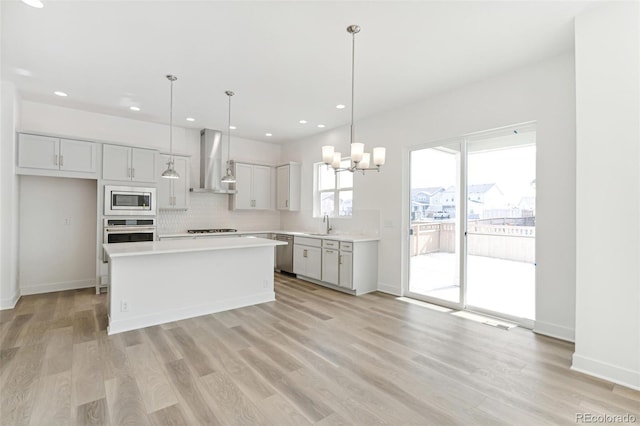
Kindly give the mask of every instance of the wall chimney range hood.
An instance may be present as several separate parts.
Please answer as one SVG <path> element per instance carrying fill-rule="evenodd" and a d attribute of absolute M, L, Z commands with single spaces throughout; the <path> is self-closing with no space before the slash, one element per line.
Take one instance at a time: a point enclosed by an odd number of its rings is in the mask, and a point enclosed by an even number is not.
<path fill-rule="evenodd" d="M 222 134 L 220 131 L 208 129 L 202 129 L 200 133 L 201 134 L 200 157 L 200 184 L 199 188 L 191 188 L 190 192 L 225 194 L 235 194 L 237 190 L 228 188 L 229 184 L 225 184 L 221 182 L 224 169 L 222 165 Z"/>

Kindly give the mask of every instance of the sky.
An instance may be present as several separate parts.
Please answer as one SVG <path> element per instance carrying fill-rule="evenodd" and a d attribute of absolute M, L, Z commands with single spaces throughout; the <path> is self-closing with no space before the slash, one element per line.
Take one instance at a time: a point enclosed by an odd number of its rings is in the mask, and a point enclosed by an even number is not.
<path fill-rule="evenodd" d="M 531 186 L 531 182 L 536 178 L 536 146 L 532 143 L 531 135 L 520 138 L 516 137 L 486 139 L 469 142 L 468 177 L 468 184 L 480 184 L 495 183 L 504 194 L 508 202 L 517 205 L 521 198 L 527 196 L 535 196 L 535 188 Z M 433 148 L 411 151 L 411 188 L 442 186 L 446 188 L 456 184 L 460 142 L 443 148 Z M 510 145 L 517 142 L 516 146 Z M 535 142 L 535 132 L 533 136 Z"/>

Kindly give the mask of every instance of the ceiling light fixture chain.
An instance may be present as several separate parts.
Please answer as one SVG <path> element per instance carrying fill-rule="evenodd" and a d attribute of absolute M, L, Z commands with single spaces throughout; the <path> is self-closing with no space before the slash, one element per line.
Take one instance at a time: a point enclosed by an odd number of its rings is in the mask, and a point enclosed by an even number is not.
<path fill-rule="evenodd" d="M 350 135 L 350 157 L 351 163 L 350 167 L 346 168 L 341 167 L 342 158 L 340 152 L 336 152 L 334 146 L 328 145 L 322 147 L 322 155 L 323 161 L 327 166 L 331 166 L 335 172 L 339 172 L 348 171 L 352 173 L 356 171 L 360 171 L 364 174 L 366 170 L 374 170 L 379 172 L 381 166 L 385 164 L 386 150 L 384 147 L 375 147 L 373 150 L 373 163 L 375 167 L 369 167 L 372 155 L 364 152 L 364 144 L 355 142 L 354 107 L 355 105 L 355 34 L 359 33 L 361 29 L 358 25 L 349 25 L 346 31 L 352 35 L 351 78 L 351 112 Z"/>
<path fill-rule="evenodd" d="M 174 159 L 172 147 L 173 121 L 173 85 L 177 78 L 175 75 L 168 74 L 166 77 L 170 82 L 170 127 L 169 131 L 170 147 L 169 160 L 167 163 L 167 169 L 160 175 L 164 178 L 173 179 L 177 179 L 181 176 L 177 172 L 174 167 Z"/>

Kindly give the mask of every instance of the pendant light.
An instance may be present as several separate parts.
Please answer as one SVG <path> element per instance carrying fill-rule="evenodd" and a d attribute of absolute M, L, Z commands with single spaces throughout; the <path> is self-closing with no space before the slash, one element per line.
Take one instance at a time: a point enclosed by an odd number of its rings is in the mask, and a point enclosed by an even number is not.
<path fill-rule="evenodd" d="M 351 113 L 350 136 L 350 150 L 351 166 L 347 168 L 341 168 L 341 153 L 336 151 L 332 145 L 322 146 L 322 155 L 323 161 L 327 166 L 331 166 L 337 172 L 347 171 L 352 172 L 357 171 L 374 170 L 379 171 L 381 167 L 385 162 L 386 151 L 384 147 L 377 147 L 373 148 L 373 155 L 364 152 L 364 143 L 354 142 L 354 117 L 355 71 L 355 34 L 359 33 L 361 29 L 358 25 L 350 25 L 346 31 L 352 35 L 352 52 L 351 75 Z M 372 158 L 375 167 L 371 168 L 370 164 Z"/>
<path fill-rule="evenodd" d="M 221 182 L 226 183 L 235 183 L 236 179 L 232 172 L 232 163 L 230 159 L 230 150 L 231 126 L 231 97 L 234 96 L 234 92 L 229 90 L 224 92 L 228 97 L 229 106 L 228 109 L 228 140 L 227 155 L 226 170 L 226 174 L 222 177 Z"/>
<path fill-rule="evenodd" d="M 161 176 L 168 179 L 177 179 L 181 177 L 177 172 L 174 167 L 174 160 L 172 148 L 172 133 L 173 105 L 173 84 L 177 79 L 177 77 L 173 75 L 166 75 L 166 77 L 170 82 L 171 89 L 170 90 L 170 151 L 169 160 L 167 163 L 167 169 L 163 172 Z"/>

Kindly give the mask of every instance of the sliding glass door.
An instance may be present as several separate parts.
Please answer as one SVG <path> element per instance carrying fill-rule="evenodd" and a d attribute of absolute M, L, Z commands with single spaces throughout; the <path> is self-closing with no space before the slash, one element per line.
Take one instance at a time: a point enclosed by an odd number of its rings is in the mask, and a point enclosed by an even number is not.
<path fill-rule="evenodd" d="M 461 175 L 462 141 L 433 148 L 411 151 L 411 207 L 409 292 L 438 300 L 449 306 L 459 306 L 462 300 L 461 285 L 461 260 L 462 246 L 460 236 L 461 221 L 459 192 Z"/>
<path fill-rule="evenodd" d="M 411 180 L 410 187 L 409 296 L 451 307 L 480 311 L 530 325 L 535 316 L 535 161 L 536 155 L 535 130 L 531 125 L 465 137 L 457 142 L 434 147 L 417 149 L 410 151 Z"/>

